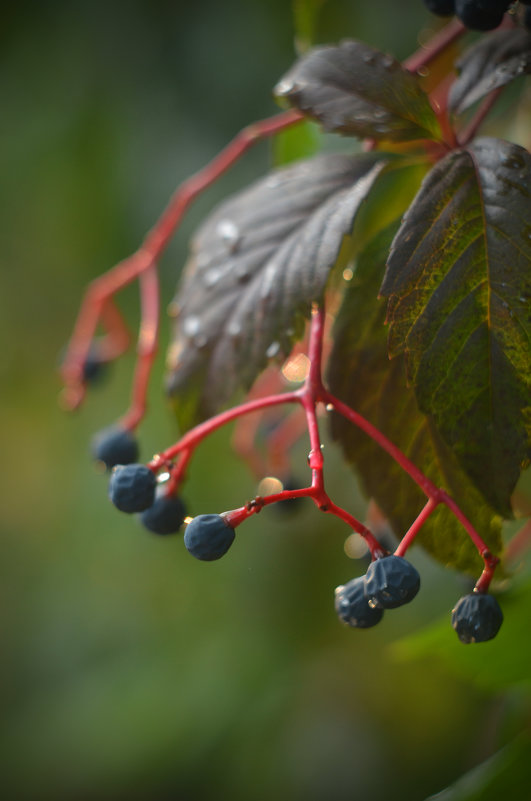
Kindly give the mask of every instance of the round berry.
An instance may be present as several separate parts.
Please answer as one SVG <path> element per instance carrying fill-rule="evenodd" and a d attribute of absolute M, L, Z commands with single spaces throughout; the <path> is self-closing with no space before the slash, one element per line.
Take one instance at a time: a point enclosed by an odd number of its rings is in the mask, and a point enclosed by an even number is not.
<path fill-rule="evenodd" d="M 187 549 L 195 558 L 205 561 L 211 561 L 219 559 L 227 552 L 235 538 L 235 531 L 220 514 L 204 514 L 193 518 L 186 528 L 184 535 L 184 542 Z"/>
<path fill-rule="evenodd" d="M 175 533 L 179 530 L 183 523 L 186 515 L 186 509 L 184 503 L 179 497 L 173 496 L 168 496 L 163 494 L 156 498 L 153 504 L 143 511 L 140 517 L 142 524 L 149 530 L 154 533 L 162 535 L 167 535 Z"/>
<path fill-rule="evenodd" d="M 337 587 L 335 591 L 335 606 L 336 612 L 341 621 L 352 627 L 361 628 L 368 628 L 377 624 L 381 619 L 383 615 L 383 609 L 370 606 L 365 594 L 365 578 L 363 576 L 352 580 L 345 585 Z"/>
<path fill-rule="evenodd" d="M 155 502 L 156 478 L 153 472 L 143 464 L 130 464 L 128 465 L 118 465 L 113 468 L 109 484 L 109 496 L 114 505 L 121 511 L 128 513 L 142 512 Z"/>
<path fill-rule="evenodd" d="M 89 353 L 83 365 L 83 381 L 89 384 L 93 384 L 99 381 L 104 375 L 108 364 L 100 359 L 96 352 L 89 352 Z"/>
<path fill-rule="evenodd" d="M 496 11 L 498 12 L 487 11 L 480 7 L 478 0 L 456 0 L 455 6 L 456 8 L 456 14 L 463 24 L 470 29 L 480 31 L 487 31 L 498 27 L 502 22 L 504 11 Z"/>
<path fill-rule="evenodd" d="M 124 465 L 137 462 L 139 450 L 137 440 L 130 431 L 116 426 L 113 426 L 102 431 L 95 435 L 92 444 L 92 455 L 94 459 L 103 463 L 109 471 L 116 465 Z"/>
<path fill-rule="evenodd" d="M 370 605 L 387 609 L 395 608 L 411 601 L 416 595 L 420 587 L 420 577 L 417 570 L 404 558 L 395 555 L 391 555 L 375 560 L 370 564 L 365 577 L 365 595 Z"/>
<path fill-rule="evenodd" d="M 452 612 L 451 622 L 461 642 L 468 644 L 487 641 L 495 637 L 499 630 L 503 621 L 503 614 L 497 600 L 491 595 L 483 593 L 470 593 L 459 600 Z"/>
<path fill-rule="evenodd" d="M 452 16 L 455 12 L 455 0 L 424 0 L 425 5 L 433 14 L 441 16 Z"/>

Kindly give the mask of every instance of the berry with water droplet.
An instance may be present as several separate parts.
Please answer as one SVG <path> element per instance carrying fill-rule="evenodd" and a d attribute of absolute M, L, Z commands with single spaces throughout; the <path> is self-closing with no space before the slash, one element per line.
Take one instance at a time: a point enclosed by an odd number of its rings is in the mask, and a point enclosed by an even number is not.
<path fill-rule="evenodd" d="M 335 606 L 336 612 L 341 621 L 352 627 L 363 628 L 368 628 L 377 624 L 381 619 L 383 615 L 383 609 L 374 607 L 370 605 L 365 595 L 365 577 L 363 576 L 352 580 L 345 585 L 337 587 L 335 591 Z"/>
<path fill-rule="evenodd" d="M 374 560 L 368 568 L 365 578 L 365 595 L 371 606 L 389 609 L 398 607 L 411 601 L 419 591 L 420 585 L 420 576 L 412 564 L 402 557 L 393 555 Z"/>
<path fill-rule="evenodd" d="M 497 600 L 491 595 L 484 593 L 470 593 L 459 600 L 452 611 L 451 621 L 460 641 L 466 644 L 487 641 L 495 637 L 499 630 L 503 621 L 503 614 Z"/>
<path fill-rule="evenodd" d="M 113 468 L 109 484 L 109 496 L 113 504 L 121 511 L 128 513 L 141 512 L 153 505 L 155 498 L 156 478 L 153 472 L 143 464 L 130 464 L 128 465 L 118 465 Z"/>
<path fill-rule="evenodd" d="M 235 531 L 220 514 L 204 514 L 193 518 L 186 528 L 184 536 L 184 542 L 187 549 L 195 558 L 205 561 L 211 561 L 219 559 L 227 552 L 235 538 Z"/>

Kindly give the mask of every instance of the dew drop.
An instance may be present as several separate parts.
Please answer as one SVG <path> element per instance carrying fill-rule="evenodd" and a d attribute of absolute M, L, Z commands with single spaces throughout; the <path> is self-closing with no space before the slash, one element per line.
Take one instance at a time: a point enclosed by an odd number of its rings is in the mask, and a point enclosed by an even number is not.
<path fill-rule="evenodd" d="M 216 268 L 212 268 L 206 272 L 203 276 L 203 282 L 207 287 L 211 287 L 218 283 L 220 279 L 222 274 L 220 269 Z"/>
<path fill-rule="evenodd" d="M 275 358 L 273 357 L 277 356 L 280 351 L 280 343 L 276 341 L 273 341 L 269 346 L 266 351 L 266 357 L 270 359 Z"/>
<path fill-rule="evenodd" d="M 325 408 L 326 408 L 326 411 L 330 412 L 334 410 L 334 407 L 332 403 L 328 403 Z"/>
<path fill-rule="evenodd" d="M 296 86 L 293 81 L 288 79 L 284 79 L 277 83 L 274 89 L 274 93 L 280 96 L 284 96 L 295 90 Z"/>
<path fill-rule="evenodd" d="M 241 336 L 242 331 L 242 327 L 240 323 L 236 320 L 232 320 L 229 324 L 227 330 L 229 335 L 232 339 L 236 339 Z"/>
<path fill-rule="evenodd" d="M 216 227 L 216 233 L 229 248 L 232 253 L 235 250 L 240 240 L 240 233 L 236 224 L 230 220 L 221 220 Z"/>
<path fill-rule="evenodd" d="M 185 319 L 182 324 L 182 330 L 185 336 L 192 338 L 198 334 L 201 326 L 200 318 L 194 315 Z"/>
<path fill-rule="evenodd" d="M 513 169 L 521 169 L 525 167 L 525 163 L 522 157 L 517 155 L 513 155 L 502 159 L 502 165 L 508 168 Z"/>
<path fill-rule="evenodd" d="M 382 59 L 381 63 L 384 69 L 389 70 L 393 67 L 394 61 L 394 60 L 391 56 L 387 55 L 385 55 Z"/>
<path fill-rule="evenodd" d="M 363 55 L 362 60 L 363 60 L 365 64 L 369 65 L 374 64 L 375 60 L 375 58 L 374 54 L 368 53 L 367 53 Z"/>

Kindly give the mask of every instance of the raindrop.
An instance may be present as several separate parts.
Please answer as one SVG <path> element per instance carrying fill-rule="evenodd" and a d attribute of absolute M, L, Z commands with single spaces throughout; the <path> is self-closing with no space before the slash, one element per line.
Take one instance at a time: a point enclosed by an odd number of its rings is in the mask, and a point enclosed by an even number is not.
<path fill-rule="evenodd" d="M 231 252 L 235 250 L 240 240 L 240 233 L 238 228 L 234 222 L 230 220 L 221 220 L 216 227 L 216 234 L 228 245 Z"/>
<path fill-rule="evenodd" d="M 385 68 L 383 69 L 389 70 L 391 69 L 394 63 L 394 59 L 390 56 L 389 55 L 385 55 L 382 59 L 381 65 Z"/>
<path fill-rule="evenodd" d="M 269 346 L 266 351 L 266 357 L 270 359 L 271 359 L 277 356 L 280 351 L 280 343 L 276 341 L 273 341 Z"/>
<path fill-rule="evenodd" d="M 365 53 L 362 58 L 364 62 L 368 65 L 374 64 L 375 60 L 375 58 L 374 54 L 369 53 Z"/>
<path fill-rule="evenodd" d="M 523 158 L 517 155 L 514 155 L 506 157 L 502 160 L 502 165 L 511 169 L 521 169 L 525 167 L 525 163 Z"/>
<path fill-rule="evenodd" d="M 326 411 L 330 412 L 334 410 L 334 407 L 332 403 L 328 403 L 325 408 L 326 408 Z"/>
<path fill-rule="evenodd" d="M 291 80 L 287 79 L 283 79 L 275 86 L 274 91 L 275 95 L 283 96 L 288 94 L 294 91 L 296 87 L 295 83 Z"/>
<path fill-rule="evenodd" d="M 182 330 L 185 336 L 192 338 L 198 334 L 201 326 L 200 318 L 194 315 L 186 318 L 182 324 Z"/>
<path fill-rule="evenodd" d="M 242 331 L 242 327 L 240 323 L 236 320 L 232 320 L 229 324 L 227 329 L 228 333 L 231 338 L 236 339 L 241 335 Z"/>
<path fill-rule="evenodd" d="M 205 273 L 203 277 L 203 281 L 206 286 L 211 287 L 215 285 L 220 279 L 222 274 L 220 269 L 216 268 L 212 268 Z"/>

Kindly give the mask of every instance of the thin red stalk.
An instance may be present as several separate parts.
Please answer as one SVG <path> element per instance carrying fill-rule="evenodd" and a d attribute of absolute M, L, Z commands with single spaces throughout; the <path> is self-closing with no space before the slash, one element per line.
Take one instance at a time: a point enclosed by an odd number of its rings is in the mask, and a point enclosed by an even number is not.
<path fill-rule="evenodd" d="M 421 511 L 400 542 L 395 551 L 395 555 L 403 557 L 420 531 L 422 527 L 429 517 L 434 512 L 440 501 L 437 499 L 430 497 Z"/>
<path fill-rule="evenodd" d="M 231 422 L 241 416 L 266 408 L 287 403 L 301 403 L 301 397 L 300 390 L 292 392 L 269 396 L 252 400 L 222 412 L 198 425 L 185 434 L 179 441 L 169 448 L 157 455 L 148 465 L 151 469 L 156 470 L 167 462 L 173 460 L 177 454 L 186 449 L 195 448 L 206 437 L 219 428 Z"/>
<path fill-rule="evenodd" d="M 131 340 L 131 336 L 121 313 L 117 307 L 113 298 L 109 298 L 102 308 L 101 322 L 108 333 L 99 341 L 99 350 L 104 361 L 112 361 L 126 351 L 130 344 Z"/>
<path fill-rule="evenodd" d="M 496 102 L 505 87 L 500 87 L 489 94 L 484 100 L 473 117 L 465 128 L 457 134 L 457 139 L 459 146 L 463 147 L 473 139 L 484 120 Z"/>
<path fill-rule="evenodd" d="M 505 558 L 507 562 L 513 562 L 522 556 L 527 551 L 531 549 L 531 519 L 529 519 L 512 538 L 505 549 Z"/>
<path fill-rule="evenodd" d="M 155 225 L 148 233 L 141 247 L 132 255 L 92 282 L 85 294 L 61 371 L 65 385 L 64 404 L 72 409 L 80 404 L 85 394 L 85 389 L 82 382 L 82 372 L 104 305 L 111 296 L 129 284 L 157 261 L 174 233 L 184 213 L 193 200 L 225 172 L 258 140 L 269 137 L 298 122 L 303 118 L 301 113 L 295 110 L 289 110 L 246 127 L 206 166 L 182 183 L 170 200 L 168 205 Z"/>
<path fill-rule="evenodd" d="M 147 406 L 147 390 L 152 367 L 157 354 L 160 311 L 159 282 L 156 268 L 153 263 L 149 268 L 139 276 L 141 305 L 141 321 L 137 352 L 138 353 L 133 383 L 132 399 L 130 408 L 122 420 L 121 424 L 125 429 L 133 430 L 144 417 Z"/>
<path fill-rule="evenodd" d="M 322 399 L 326 404 L 330 404 L 336 411 L 367 434 L 401 466 L 411 477 L 428 497 L 436 497 L 439 491 L 435 485 L 403 454 L 401 450 L 390 441 L 383 433 L 357 412 L 342 402 L 331 393 L 325 390 Z"/>
<path fill-rule="evenodd" d="M 402 64 L 404 68 L 411 72 L 415 72 L 428 64 L 444 51 L 447 47 L 463 35 L 467 30 L 465 26 L 456 18 L 455 18 L 432 37 L 426 45 L 421 48 L 405 60 Z"/>

